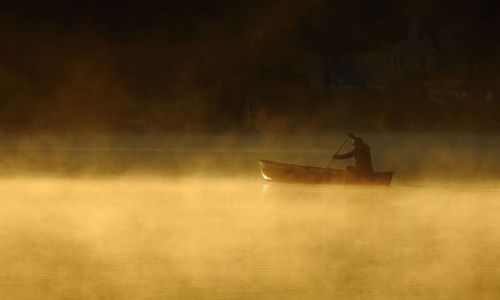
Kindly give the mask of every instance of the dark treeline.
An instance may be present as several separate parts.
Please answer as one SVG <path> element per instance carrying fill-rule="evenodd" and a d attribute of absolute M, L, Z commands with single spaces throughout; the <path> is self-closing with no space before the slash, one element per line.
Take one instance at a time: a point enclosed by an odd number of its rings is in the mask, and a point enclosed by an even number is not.
<path fill-rule="evenodd" d="M 369 130 L 498 130 L 500 125 L 499 73 L 500 28 L 497 4 L 486 1 L 461 0 L 451 1 L 397 1 L 385 0 L 332 1 L 322 0 L 296 1 L 152 1 L 25 1 L 5 2 L 0 13 L 0 125 L 4 131 L 111 131 L 205 132 L 238 131 L 309 131 L 354 128 Z M 394 49 L 399 49 L 397 53 L 424 53 L 421 59 L 425 70 L 410 71 L 398 66 L 397 78 L 373 74 L 385 67 L 374 53 L 395 55 Z M 416 38 L 432 45 L 431 50 L 404 48 L 412 31 L 412 19 L 426 36 Z"/>

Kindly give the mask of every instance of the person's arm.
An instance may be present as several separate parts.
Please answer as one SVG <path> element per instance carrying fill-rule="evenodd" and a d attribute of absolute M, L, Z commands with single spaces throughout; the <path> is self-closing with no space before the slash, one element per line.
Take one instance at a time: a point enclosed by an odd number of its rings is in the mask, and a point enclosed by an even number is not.
<path fill-rule="evenodd" d="M 354 156 L 355 154 L 355 149 L 353 149 L 353 150 L 347 153 L 340 155 L 334 155 L 333 158 L 335 159 L 339 159 L 341 160 L 350 158 Z"/>

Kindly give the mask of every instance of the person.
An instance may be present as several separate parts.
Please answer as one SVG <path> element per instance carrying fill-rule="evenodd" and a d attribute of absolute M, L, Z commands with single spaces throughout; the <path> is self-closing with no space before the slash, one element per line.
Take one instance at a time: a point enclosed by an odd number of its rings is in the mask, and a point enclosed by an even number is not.
<path fill-rule="evenodd" d="M 356 136 L 352 133 L 348 133 L 348 137 L 352 140 L 352 144 L 355 148 L 351 151 L 340 155 L 335 154 L 332 159 L 340 159 L 338 160 L 348 159 L 354 157 L 355 161 L 355 167 L 347 167 L 348 171 L 351 171 L 361 175 L 368 175 L 373 173 L 372 163 L 371 159 L 370 148 L 361 138 Z"/>

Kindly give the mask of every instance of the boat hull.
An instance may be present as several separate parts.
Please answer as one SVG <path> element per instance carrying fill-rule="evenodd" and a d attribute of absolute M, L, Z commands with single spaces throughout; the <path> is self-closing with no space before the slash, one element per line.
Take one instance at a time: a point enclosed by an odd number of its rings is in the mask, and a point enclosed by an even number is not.
<path fill-rule="evenodd" d="M 361 175 L 344 170 L 334 169 L 330 169 L 315 167 L 289 164 L 264 160 L 258 160 L 263 178 L 269 181 L 317 184 L 354 184 L 377 185 L 389 186 L 391 184 L 393 172 L 374 172 L 368 175 Z"/>

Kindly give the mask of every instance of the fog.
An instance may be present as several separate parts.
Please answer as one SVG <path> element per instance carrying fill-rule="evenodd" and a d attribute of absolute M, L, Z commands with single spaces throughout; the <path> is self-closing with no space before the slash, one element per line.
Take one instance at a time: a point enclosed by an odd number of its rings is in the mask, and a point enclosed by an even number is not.
<path fill-rule="evenodd" d="M 255 178 L 259 173 L 257 159 L 264 159 L 323 167 L 327 166 L 332 156 L 346 139 L 345 133 L 339 133 L 279 135 L 249 134 L 190 135 L 124 134 L 101 135 L 80 133 L 63 135 L 0 135 L 0 176 L 5 177 L 119 177 L 125 176 L 168 177 L 214 176 L 221 177 L 234 176 Z M 407 133 L 393 134 L 356 132 L 370 145 L 375 171 L 395 171 L 394 185 L 445 185 L 459 186 L 477 184 L 492 186 L 500 177 L 500 162 L 497 157 L 500 146 L 500 136 L 488 134 L 425 134 Z M 353 161 L 335 161 L 331 168 L 344 168 Z M 349 151 L 353 147 L 347 143 L 340 152 Z"/>
<path fill-rule="evenodd" d="M 3 2 L 0 12 L 0 196 L 0 299 L 498 299 L 500 292 L 498 268 L 500 248 L 499 220 L 500 172 L 500 131 L 499 11 L 493 1 L 365 1 L 282 1 L 171 1 L 28 1 Z M 260 159 L 325 168 L 351 130 L 370 144 L 375 171 L 395 171 L 391 187 L 265 183 L 256 160 Z M 333 161 L 332 168 L 345 169 L 352 161 Z M 348 144 L 340 152 L 351 150 Z"/>
<path fill-rule="evenodd" d="M 233 136 L 161 137 L 18 137 L 4 138 L 1 162 L 0 192 L 2 200 L 0 223 L 0 298 L 5 299 L 418 299 L 495 299 L 499 297 L 500 235 L 498 231 L 500 213 L 498 163 L 495 159 L 499 138 L 494 136 L 415 135 L 361 135 L 370 144 L 376 170 L 396 170 L 392 187 L 282 184 L 263 182 L 255 159 L 260 158 L 325 167 L 345 137 L 339 134 L 309 137 L 275 136 L 238 138 Z M 334 162 L 334 168 L 342 168 L 348 163 Z"/>

